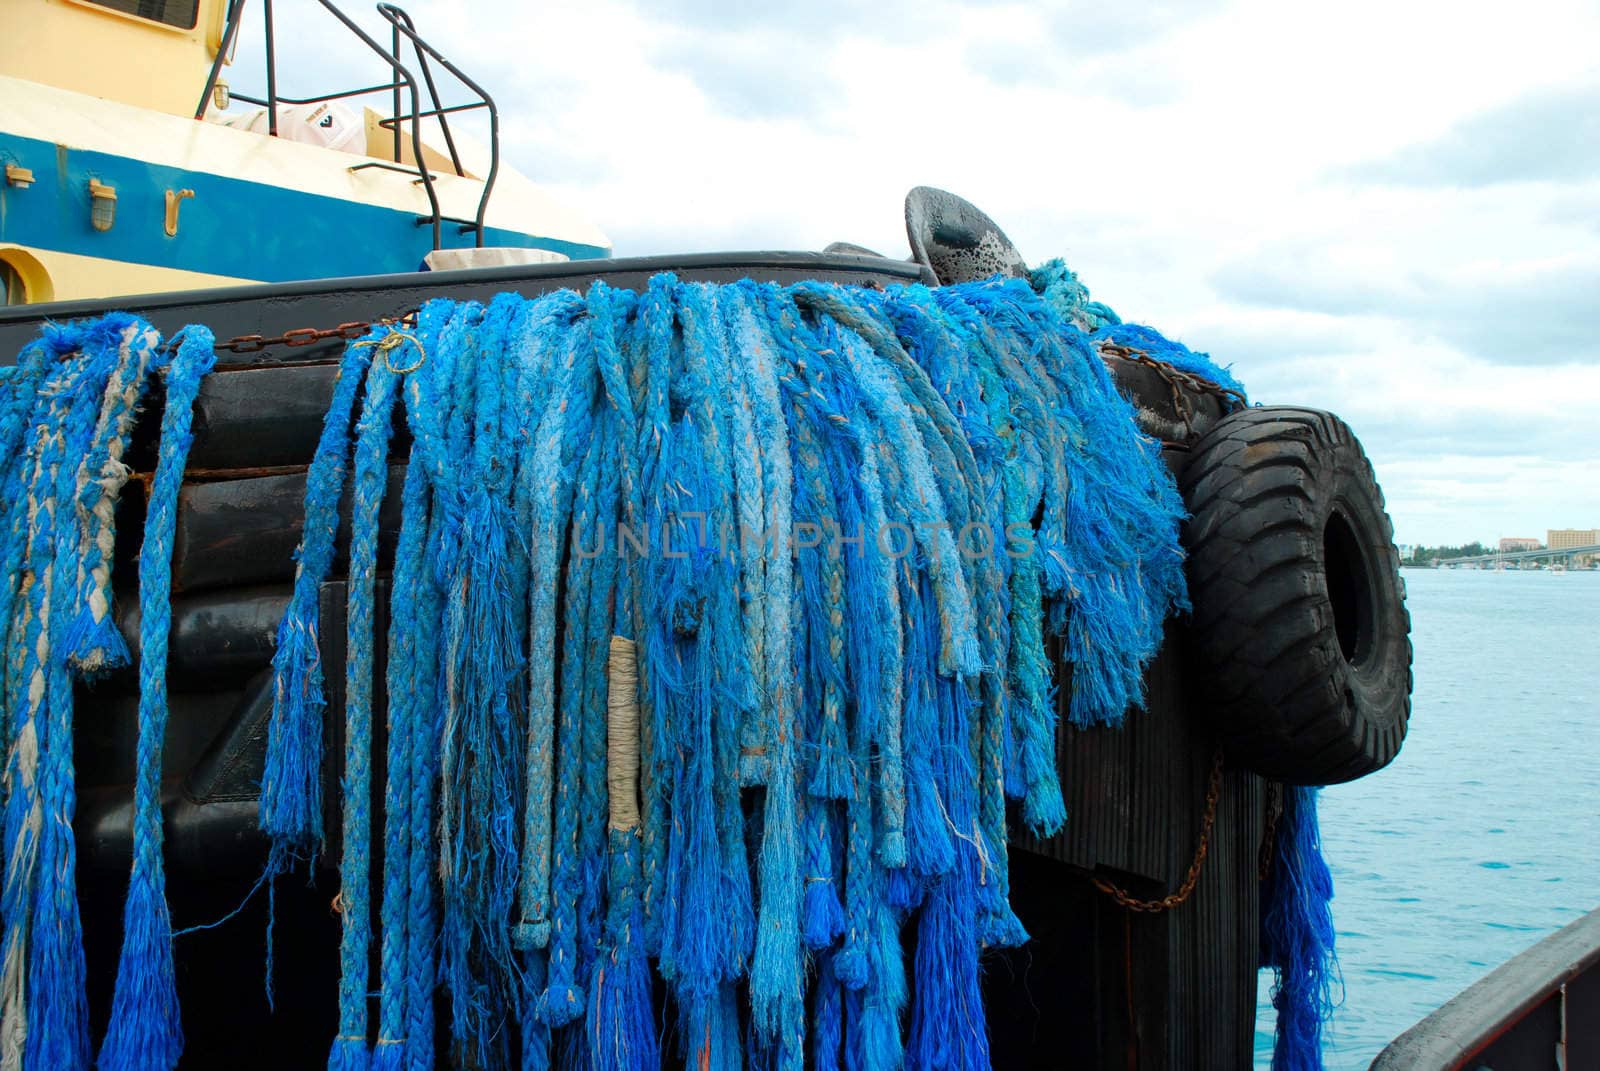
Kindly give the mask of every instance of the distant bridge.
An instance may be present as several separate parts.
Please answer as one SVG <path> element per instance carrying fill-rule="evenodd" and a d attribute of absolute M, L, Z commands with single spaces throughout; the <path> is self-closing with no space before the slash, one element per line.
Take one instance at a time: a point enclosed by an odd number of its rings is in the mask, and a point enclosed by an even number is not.
<path fill-rule="evenodd" d="M 1477 565 L 1504 562 L 1508 564 L 1527 561 L 1549 561 L 1563 559 L 1570 565 L 1575 558 L 1587 555 L 1600 555 L 1600 543 L 1582 546 L 1500 553 L 1436 560 L 1433 564 L 1439 567 L 1453 567 L 1463 565 Z"/>

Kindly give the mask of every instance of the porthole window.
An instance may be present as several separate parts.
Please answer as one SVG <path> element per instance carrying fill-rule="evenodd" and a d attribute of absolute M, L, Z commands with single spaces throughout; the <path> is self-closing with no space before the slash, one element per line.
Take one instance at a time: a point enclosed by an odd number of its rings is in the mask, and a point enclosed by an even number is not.
<path fill-rule="evenodd" d="M 197 21 L 198 0 L 86 0 L 90 4 L 111 9 L 121 13 L 146 19 L 179 29 L 194 29 Z"/>

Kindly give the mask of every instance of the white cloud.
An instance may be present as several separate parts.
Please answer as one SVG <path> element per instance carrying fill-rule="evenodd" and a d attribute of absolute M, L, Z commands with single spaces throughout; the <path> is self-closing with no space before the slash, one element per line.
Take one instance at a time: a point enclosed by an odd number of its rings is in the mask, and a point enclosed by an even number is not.
<path fill-rule="evenodd" d="M 905 256 L 901 200 L 911 185 L 938 184 L 969 197 L 1002 224 L 1030 260 L 1063 254 L 1103 301 L 1229 363 L 1259 399 L 1319 405 L 1344 413 L 1365 438 L 1406 541 L 1457 541 L 1555 525 L 1599 523 L 1600 458 L 1577 411 L 1600 394 L 1599 325 L 1586 297 L 1600 270 L 1600 187 L 1581 152 L 1553 173 L 1506 166 L 1473 130 L 1514 138 L 1518 116 L 1555 123 L 1581 106 L 1600 44 L 1600 11 L 1584 0 L 1525 3 L 1512 19 L 1502 4 L 1360 0 L 1322 7 L 1247 0 L 1171 3 L 1108 15 L 1106 5 L 895 0 L 877 5 L 594 0 L 525 6 L 505 0 L 413 0 L 418 29 L 496 95 L 510 163 L 584 211 L 611 235 L 619 256 L 729 248 L 817 248 L 837 238 Z M 333 29 L 289 52 L 284 67 L 319 85 L 354 68 L 352 51 Z"/>

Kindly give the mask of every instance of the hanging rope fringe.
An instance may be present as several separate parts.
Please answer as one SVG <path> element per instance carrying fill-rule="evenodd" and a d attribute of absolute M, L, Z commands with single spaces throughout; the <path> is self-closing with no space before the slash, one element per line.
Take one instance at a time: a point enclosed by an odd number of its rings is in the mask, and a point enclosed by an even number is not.
<path fill-rule="evenodd" d="M 1333 993 L 1340 974 L 1334 948 L 1335 934 L 1330 905 L 1333 894 L 1332 878 L 1320 848 L 1314 787 L 1285 786 L 1283 815 L 1278 820 L 1276 842 L 1262 889 L 1261 930 L 1262 964 L 1276 971 L 1272 1001 L 1278 1017 L 1272 1066 L 1275 1071 L 1322 1071 L 1321 1032 L 1336 1003 Z"/>
<path fill-rule="evenodd" d="M 331 1071 L 421 1071 L 434 1065 L 434 996 L 449 998 L 451 1060 L 477 1067 L 642 1069 L 660 1066 L 661 1017 L 674 1008 L 680 1056 L 693 1067 L 988 1067 L 979 955 L 1027 939 L 1009 904 L 1007 797 L 1041 834 L 1064 822 L 1047 636 L 1058 635 L 1073 670 L 1066 708 L 1075 724 L 1116 723 L 1136 705 L 1167 614 L 1185 606 L 1175 487 L 1094 350 L 1099 340 L 1138 347 L 1229 386 L 1210 361 L 1119 320 L 1055 263 L 1032 279 L 874 292 L 830 285 L 688 284 L 661 275 L 640 293 L 610 289 L 424 306 L 413 329 L 383 324 L 347 349 L 311 467 L 293 596 L 279 630 L 261 812 L 274 875 L 322 850 L 324 688 L 318 605 L 335 560 L 341 496 L 351 498 L 341 801 L 341 984 Z M 114 506 L 127 474 L 121 458 L 151 373 L 166 366 L 152 330 L 115 315 L 91 325 L 49 329 L 0 379 L 0 479 L 11 493 L 3 530 L 5 879 L 0 901 L 0 1069 L 87 1067 L 89 1044 L 72 870 L 71 674 L 98 674 L 127 656 L 109 622 Z M 196 389 L 210 362 L 210 334 L 188 328 L 167 372 L 167 405 L 140 566 L 143 652 L 134 867 L 104 1068 L 170 1071 L 182 1049 L 162 875 L 159 789 L 173 513 Z M 1278 969 L 1281 1066 L 1313 1067 L 1330 966 L 1325 881 L 1310 795 L 1295 798 L 1277 856 L 1264 940 Z M 411 436 L 388 599 L 384 813 L 370 811 L 380 508 L 397 413 Z M 376 1030 L 369 1021 L 369 949 L 379 940 Z M 376 933 L 370 885 L 374 844 L 384 851 Z"/>
<path fill-rule="evenodd" d="M 135 792 L 134 861 L 124 915 L 124 934 L 110 1021 L 97 1064 L 104 1071 L 172 1071 L 184 1047 L 175 981 L 170 914 L 166 903 L 161 798 L 162 754 L 167 722 L 167 657 L 171 618 L 171 562 L 179 492 L 190 443 L 193 406 L 201 381 L 215 363 L 212 332 L 202 327 L 186 328 L 169 369 L 157 467 L 150 493 L 139 565 L 140 619 L 140 685 L 138 767 Z M 118 405 L 133 406 L 143 390 L 134 383 L 113 383 L 107 393 L 116 392 Z M 133 425 L 132 415 L 117 418 L 119 439 L 125 440 Z M 109 526 L 109 516 L 95 515 L 96 522 Z M 99 586 L 85 601 L 92 608 Z M 106 455 L 115 459 L 122 451 L 117 448 Z M 148 367 L 147 360 L 138 364 L 140 374 Z M 100 551 L 108 559 L 111 546 Z"/>
<path fill-rule="evenodd" d="M 304 523 L 292 598 L 278 629 L 274 667 L 275 701 L 269 731 L 260 805 L 260 827 L 273 841 L 272 871 L 286 871 L 295 859 L 314 853 L 322 842 L 322 713 L 325 703 L 318 639 L 320 588 L 332 565 L 338 528 L 338 502 L 344 486 L 352 415 L 373 347 L 353 345 L 347 349 L 313 462 L 308 473 Z"/>

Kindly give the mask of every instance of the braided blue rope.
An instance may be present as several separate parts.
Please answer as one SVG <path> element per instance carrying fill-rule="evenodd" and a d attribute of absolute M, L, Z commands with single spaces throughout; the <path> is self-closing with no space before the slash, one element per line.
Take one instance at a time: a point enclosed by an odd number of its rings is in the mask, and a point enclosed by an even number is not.
<path fill-rule="evenodd" d="M 183 1050 L 183 1034 L 174 973 L 171 925 L 162 855 L 163 827 L 160 793 L 163 748 L 167 721 L 167 657 L 171 618 L 171 563 L 178 497 L 190 445 L 194 402 L 202 380 L 215 364 L 212 332 L 199 326 L 185 328 L 168 373 L 157 466 L 148 501 L 139 566 L 140 614 L 140 684 L 138 770 L 135 789 L 134 860 L 124 915 L 124 933 L 108 1029 L 97 1060 L 102 1071 L 172 1071 Z M 140 391 L 131 383 L 119 391 L 119 403 L 131 411 Z M 123 438 L 131 429 L 131 419 L 118 422 Z M 120 448 L 105 447 L 108 459 L 120 457 Z"/>
<path fill-rule="evenodd" d="M 75 889 L 76 852 L 72 824 L 76 801 L 73 759 L 73 681 L 65 650 L 66 627 L 78 612 L 76 585 L 81 538 L 72 504 L 79 489 L 77 460 L 88 450 L 106 384 L 125 339 L 140 326 L 130 316 L 111 316 L 87 326 L 82 339 L 82 377 L 73 383 L 71 399 L 41 458 L 42 478 L 34 487 L 41 515 L 32 563 L 36 587 L 42 589 L 36 608 L 44 641 L 35 655 L 34 680 L 43 677 L 42 703 L 35 716 L 39 723 L 38 799 L 42 809 L 28 954 L 26 1067 L 84 1069 L 91 1062 L 81 925 Z"/>
<path fill-rule="evenodd" d="M 387 487 L 387 460 L 397 380 L 384 343 L 395 334 L 381 327 L 362 341 L 384 356 L 375 362 L 367 378 L 366 392 L 357 426 L 353 478 L 353 499 L 347 615 L 344 773 L 341 780 L 343 803 L 340 875 L 341 930 L 338 1032 L 329 1051 L 329 1071 L 365 1071 L 371 1061 L 368 1033 L 368 947 L 371 941 L 370 907 L 371 775 L 374 608 L 379 510 Z"/>
<path fill-rule="evenodd" d="M 406 376 L 402 390 L 413 442 L 403 494 L 402 527 L 396 553 L 396 578 L 391 604 L 391 628 L 401 628 L 401 642 L 410 644 L 413 655 L 401 693 L 412 706 L 402 717 L 412 733 L 410 798 L 406 806 L 408 868 L 405 893 L 405 995 L 389 996 L 389 981 L 385 979 L 385 996 L 404 1007 L 404 1066 L 410 1071 L 431 1071 L 434 1065 L 434 992 L 438 973 L 436 944 L 439 853 L 434 820 L 444 706 L 438 656 L 444 597 L 432 568 L 432 548 L 442 536 L 442 514 L 434 495 L 445 460 L 440 408 L 454 370 L 454 352 L 441 349 L 438 341 L 454 307 L 450 302 L 428 302 L 420 312 L 416 331 L 422 366 Z M 383 1049 L 382 1042 L 395 1036 L 386 1024 L 381 1028 L 376 1063 Z M 385 937 L 393 923 L 384 918 Z"/>
<path fill-rule="evenodd" d="M 655 630 L 648 625 L 656 611 L 651 582 L 654 569 L 647 565 L 635 568 L 635 598 L 639 629 L 636 639 L 639 650 L 643 808 L 641 843 L 643 859 L 643 944 L 648 955 L 660 955 L 666 911 L 666 882 L 667 832 L 671 823 L 672 784 L 669 772 L 670 740 L 661 723 L 664 712 L 657 709 L 655 696 L 659 686 L 652 663 L 652 646 L 656 641 Z M 669 292 L 675 281 L 669 274 L 652 278 L 640 298 L 632 331 L 627 336 L 636 367 L 644 369 L 639 411 L 640 504 L 643 536 L 649 548 L 661 546 L 662 519 L 657 487 L 662 447 L 670 433 L 669 387 L 674 313 Z"/>
<path fill-rule="evenodd" d="M 38 447 L 38 437 L 24 434 L 38 427 L 48 408 L 52 392 L 40 389 L 46 381 L 46 372 L 61 355 L 75 348 L 75 342 L 62 349 L 59 339 L 61 327 L 48 325 L 44 336 L 25 347 L 6 378 L 0 408 L 0 487 L 5 491 L 6 515 L 3 532 L 4 574 L 0 578 L 0 627 L 7 628 L 7 669 L 0 677 L 0 746 L 9 755 L 14 727 L 10 713 L 13 706 L 14 680 L 21 667 L 12 668 L 11 663 L 21 661 L 21 635 L 13 635 L 14 613 L 27 546 L 27 512 L 26 489 Z M 0 779 L 0 801 L 9 793 L 10 777 Z"/>
<path fill-rule="evenodd" d="M 582 546 L 596 547 L 598 520 L 597 484 L 605 451 L 606 421 L 602 418 L 588 444 L 576 484 L 572 509 L 572 550 L 568 556 L 561 666 L 553 832 L 548 987 L 540 1015 L 552 1028 L 563 1026 L 582 1013 L 586 998 L 578 983 L 577 920 L 582 881 L 579 851 L 579 816 L 585 779 L 584 720 L 604 714 L 586 703 L 591 635 L 589 618 L 595 609 L 591 596 L 594 575 Z"/>
<path fill-rule="evenodd" d="M 527 483 L 533 504 L 529 520 L 531 547 L 528 661 L 535 666 L 551 666 L 555 647 L 555 605 L 560 550 L 571 507 L 577 444 L 587 440 L 592 411 L 594 347 L 580 345 L 576 331 L 562 332 L 560 320 L 549 325 L 559 357 L 554 366 L 549 402 L 539 420 L 531 451 L 516 478 Z M 518 922 L 514 934 L 519 949 L 543 948 L 550 938 L 550 890 L 555 714 L 553 675 L 546 673 L 530 674 L 526 764 L 527 774 Z"/>
<path fill-rule="evenodd" d="M 752 1032 L 772 1043 L 779 1066 L 797 1066 L 803 1055 L 804 958 L 800 943 L 802 880 L 798 829 L 800 789 L 795 733 L 795 680 L 791 618 L 793 601 L 792 520 L 793 476 L 787 429 L 777 385 L 777 345 L 764 311 L 765 291 L 752 283 L 740 283 L 719 292 L 728 336 L 741 352 L 745 387 L 753 407 L 753 427 L 764 463 L 761 469 L 765 565 L 758 603 L 763 609 L 763 690 L 756 743 L 765 759 L 766 788 L 763 806 L 763 830 L 757 863 L 758 912 L 755 943 L 749 974 Z"/>
<path fill-rule="evenodd" d="M 419 753 L 429 745 L 420 730 L 425 720 L 423 698 L 427 683 L 417 671 L 423 621 L 420 611 L 429 502 L 426 466 L 420 462 L 408 466 L 402 493 L 402 534 L 396 550 L 391 592 L 386 664 L 387 727 L 380 969 L 380 1026 L 372 1057 L 373 1071 L 397 1071 L 407 1065 L 409 1001 L 425 999 L 412 991 L 409 928 L 414 911 L 411 896 L 428 897 L 426 836 L 413 840 L 412 808 L 419 805 L 415 783 L 423 762 Z M 427 358 L 425 345 L 402 332 L 393 331 L 379 342 L 381 359 L 388 368 L 414 369 Z"/>
<path fill-rule="evenodd" d="M 597 370 L 603 385 L 605 411 L 596 421 L 604 440 L 596 502 L 596 533 L 577 550 L 592 573 L 585 652 L 582 739 L 583 771 L 577 839 L 580 875 L 577 921 L 577 975 L 580 988 L 592 993 L 592 979 L 603 935 L 606 888 L 609 874 L 607 818 L 608 784 L 607 672 L 611 642 L 624 611 L 631 617 L 631 584 L 621 572 L 620 524 L 625 516 L 624 470 L 629 467 L 635 426 L 627 387 L 622 378 L 615 332 L 615 307 L 608 287 L 592 285 L 587 299 L 589 342 L 595 349 Z M 572 1045 L 578 1054 L 586 1054 L 591 1031 L 573 1031 Z M 626 409 L 614 398 L 622 392 Z"/>
<path fill-rule="evenodd" d="M 273 843 L 269 872 L 282 873 L 296 858 L 316 850 L 322 842 L 322 713 L 325 703 L 318 639 L 320 585 L 332 567 L 339 521 L 338 506 L 344 485 L 352 414 L 374 347 L 351 344 L 346 350 L 315 455 L 307 475 L 304 520 L 293 593 L 278 630 L 274 665 L 274 708 L 269 727 L 258 824 Z"/>
<path fill-rule="evenodd" d="M 719 843 L 721 879 L 716 901 L 721 978 L 726 986 L 746 974 L 753 945 L 755 920 L 740 790 L 742 733 L 757 705 L 739 595 L 738 553 L 732 535 L 736 521 L 732 394 L 726 388 L 732 374 L 724 324 L 715 299 L 715 286 L 689 283 L 679 289 L 679 309 L 684 341 L 684 378 L 704 385 L 694 392 L 704 400 L 689 410 L 701 427 L 707 465 L 714 479 L 709 515 L 702 520 L 702 538 L 708 542 L 706 613 L 710 632 L 700 634 L 710 668 L 701 685 L 709 690 L 712 707 L 713 799 Z"/>
<path fill-rule="evenodd" d="M 83 605 L 65 638 L 69 661 L 81 675 L 94 675 L 127 664 L 130 654 L 111 614 L 111 556 L 115 544 L 114 509 L 130 471 L 122 461 L 140 403 L 147 388 L 151 362 L 155 359 L 158 335 L 146 324 L 126 333 L 107 387 L 92 444 L 80 467 L 77 506 L 81 533 L 79 585 Z"/>
<path fill-rule="evenodd" d="M 428 369 L 432 371 L 432 406 L 421 409 L 413 420 L 420 433 L 416 444 L 429 468 L 434 489 L 434 508 L 428 543 L 439 593 L 439 638 L 436 654 L 441 664 L 437 679 L 439 762 L 440 771 L 437 830 L 440 888 L 439 977 L 450 997 L 452 1043 L 475 1035 L 474 1020 L 482 1017 L 480 981 L 474 976 L 470 954 L 479 884 L 458 872 L 462 864 L 474 865 L 476 858 L 459 859 L 461 812 L 458 755 L 464 708 L 458 666 L 462 658 L 461 635 L 465 613 L 460 587 L 461 546 L 464 505 L 463 459 L 470 456 L 469 426 L 478 381 L 471 363 L 476 356 L 463 341 L 482 318 L 482 307 L 474 302 L 448 306 Z"/>
<path fill-rule="evenodd" d="M 16 482 L 26 491 L 17 500 L 22 506 L 23 523 L 13 531 L 8 558 L 29 564 L 28 571 L 19 584 L 23 598 L 11 630 L 12 656 L 7 662 L 8 694 L 13 707 L 5 714 L 11 729 L 5 780 L 10 789 L 6 802 L 4 894 L 0 898 L 5 927 L 0 987 L 0 1063 L 9 1067 L 22 1067 L 33 1004 L 28 1000 L 34 896 L 44 818 L 40 764 L 46 725 L 44 707 L 45 671 L 37 655 L 41 640 L 48 642 L 48 603 L 45 582 L 50 567 L 47 519 L 52 478 L 48 463 L 85 363 L 75 337 L 59 355 L 68 358 L 46 381 L 35 414 L 40 418 Z"/>
<path fill-rule="evenodd" d="M 734 514 L 726 539 L 738 559 L 739 593 L 753 698 L 739 727 L 739 784 L 749 787 L 767 784 L 772 759 L 767 749 L 773 706 L 766 662 L 767 614 L 762 601 L 767 563 L 772 554 L 763 473 L 770 463 L 763 456 L 758 428 L 757 402 L 741 363 L 732 356 L 744 352 L 738 289 L 719 286 L 709 296 L 721 336 L 718 348 L 728 348 L 723 379 L 730 384 L 726 407 L 728 444 L 733 466 Z"/>

